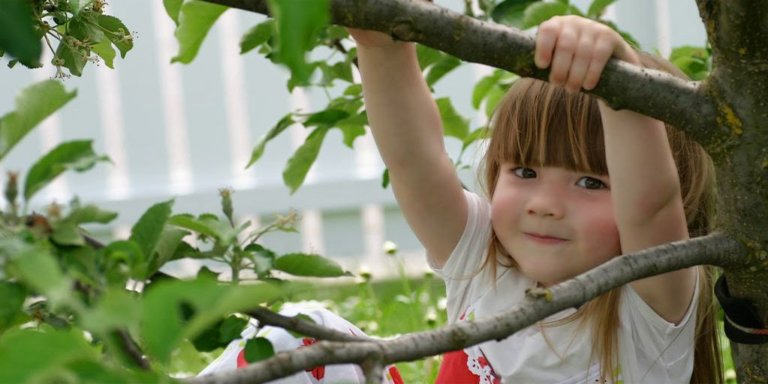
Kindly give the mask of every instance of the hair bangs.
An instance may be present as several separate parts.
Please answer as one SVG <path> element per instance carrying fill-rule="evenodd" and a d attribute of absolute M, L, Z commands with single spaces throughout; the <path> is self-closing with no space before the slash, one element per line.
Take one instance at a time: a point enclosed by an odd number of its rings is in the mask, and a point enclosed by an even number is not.
<path fill-rule="evenodd" d="M 522 78 L 513 85 L 499 106 L 494 117 L 491 145 L 488 149 L 487 160 L 492 163 L 500 164 L 507 162 L 529 166 L 546 166 L 559 167 L 574 171 L 603 175 L 607 175 L 607 169 L 601 120 L 597 103 L 593 97 L 580 93 L 571 94 L 560 88 L 537 80 Z"/>

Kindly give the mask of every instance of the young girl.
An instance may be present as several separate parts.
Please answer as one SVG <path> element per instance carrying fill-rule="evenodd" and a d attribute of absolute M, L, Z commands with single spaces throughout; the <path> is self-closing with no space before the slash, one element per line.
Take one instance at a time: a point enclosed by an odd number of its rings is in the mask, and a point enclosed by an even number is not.
<path fill-rule="evenodd" d="M 495 113 L 485 167 L 488 200 L 463 189 L 444 148 L 440 116 L 419 68 L 413 44 L 395 42 L 383 33 L 350 30 L 356 40 L 367 112 L 374 137 L 389 171 L 394 193 L 409 223 L 427 251 L 428 262 L 446 280 L 449 322 L 468 320 L 494 315 L 522 301 L 528 288 L 553 285 L 587 271 L 620 254 L 708 233 L 711 229 L 715 195 L 713 166 L 707 154 L 694 142 L 660 122 L 630 111 L 616 111 L 594 98 L 577 91 L 594 88 L 607 61 L 613 56 L 631 63 L 679 74 L 671 65 L 636 53 L 610 28 L 580 17 L 556 17 L 540 25 L 536 41 L 535 64 L 550 69 L 550 84 L 525 78 L 514 83 Z M 501 341 L 492 341 L 444 355 L 438 383 L 722 383 L 721 365 L 712 309 L 711 278 L 708 270 L 700 266 L 647 278 L 611 291 L 577 308 L 558 313 Z M 363 377 L 358 367 L 343 365 L 315 368 L 279 382 L 359 382 Z M 244 366 L 242 341 L 235 341 L 205 373 Z M 265 329 L 260 334 L 271 337 L 278 350 L 292 350 L 307 344 L 283 331 Z M 355 327 L 321 309 L 310 314 L 319 322 L 358 334 Z M 382 381 L 400 383 L 396 370 L 390 367 Z"/>
<path fill-rule="evenodd" d="M 426 250 L 429 263 L 446 280 L 449 322 L 492 316 L 523 300 L 527 288 L 552 285 L 581 274 L 618 255 L 709 232 L 715 193 L 711 161 L 700 147 L 658 121 L 630 111 L 615 111 L 593 97 L 576 92 L 594 88 L 607 61 L 613 56 L 633 64 L 659 67 L 634 51 L 610 28 L 580 17 L 554 17 L 538 28 L 535 57 L 537 66 L 550 69 L 550 84 L 530 79 L 516 81 L 494 115 L 489 149 L 485 158 L 487 199 L 463 190 L 444 148 L 440 117 L 419 69 L 413 44 L 396 42 L 381 33 L 350 30 L 356 40 L 368 118 L 378 147 L 389 170 L 393 190 L 407 220 Z M 498 342 L 492 341 L 446 355 L 438 379 L 439 383 L 688 383 L 713 383 L 722 382 L 718 347 L 711 307 L 710 276 L 703 267 L 680 270 L 632 282 L 571 310 L 566 310 Z"/>

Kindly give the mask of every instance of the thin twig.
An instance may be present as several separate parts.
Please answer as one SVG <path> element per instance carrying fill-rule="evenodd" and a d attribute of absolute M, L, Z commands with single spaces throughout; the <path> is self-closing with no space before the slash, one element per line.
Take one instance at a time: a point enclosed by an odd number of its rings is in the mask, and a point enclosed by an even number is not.
<path fill-rule="evenodd" d="M 131 360 L 139 367 L 144 370 L 150 370 L 150 363 L 143 354 L 140 348 L 136 342 L 128 332 L 126 329 L 119 329 L 115 331 L 115 333 L 119 340 L 121 348 Z"/>
<path fill-rule="evenodd" d="M 260 325 L 267 325 L 279 327 L 321 340 L 335 341 L 354 342 L 368 341 L 377 340 L 366 336 L 356 336 L 345 333 L 316 324 L 298 317 L 289 317 L 281 315 L 265 308 L 256 308 L 245 313 L 258 320 Z"/>
<path fill-rule="evenodd" d="M 385 365 L 382 360 L 381 356 L 373 356 L 365 360 L 361 365 L 360 365 L 364 372 L 367 384 L 381 384 L 385 367 Z"/>

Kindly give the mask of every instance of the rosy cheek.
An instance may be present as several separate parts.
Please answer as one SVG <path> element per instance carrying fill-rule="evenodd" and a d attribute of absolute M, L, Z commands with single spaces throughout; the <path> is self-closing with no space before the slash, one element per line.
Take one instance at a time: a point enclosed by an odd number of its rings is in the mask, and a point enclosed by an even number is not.
<path fill-rule="evenodd" d="M 594 221 L 591 225 L 592 230 L 595 237 L 593 240 L 607 253 L 612 257 L 621 253 L 618 229 L 612 217 L 609 217 L 604 220 Z"/>

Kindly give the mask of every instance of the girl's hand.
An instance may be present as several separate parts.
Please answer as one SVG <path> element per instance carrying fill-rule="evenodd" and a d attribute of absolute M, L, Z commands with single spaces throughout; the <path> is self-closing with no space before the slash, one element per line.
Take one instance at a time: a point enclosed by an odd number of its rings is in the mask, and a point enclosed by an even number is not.
<path fill-rule="evenodd" d="M 550 19 L 540 25 L 536 39 L 535 62 L 540 69 L 550 67 L 550 83 L 557 85 L 564 86 L 568 91 L 577 92 L 582 88 L 589 90 L 595 87 L 606 64 L 612 56 L 636 65 L 640 64 L 639 56 L 631 46 L 615 31 L 606 25 L 584 18 L 576 16 L 558 16 Z"/>

